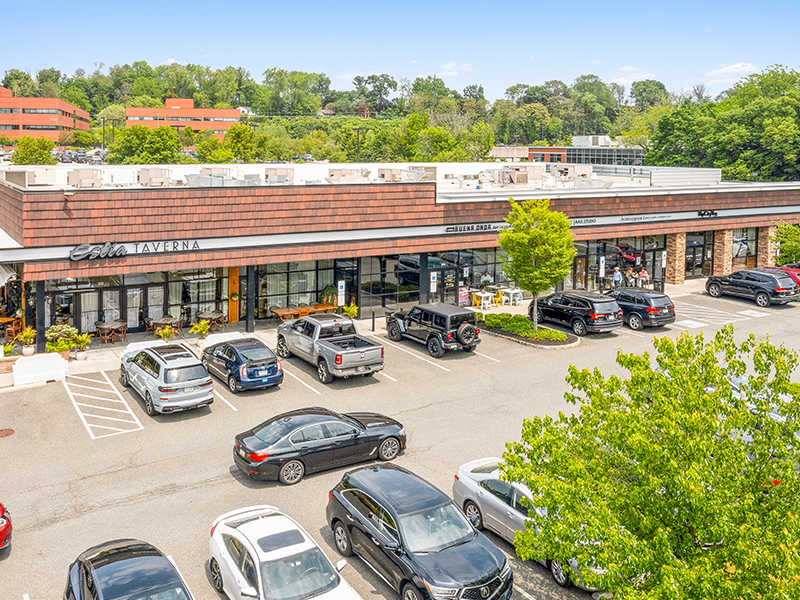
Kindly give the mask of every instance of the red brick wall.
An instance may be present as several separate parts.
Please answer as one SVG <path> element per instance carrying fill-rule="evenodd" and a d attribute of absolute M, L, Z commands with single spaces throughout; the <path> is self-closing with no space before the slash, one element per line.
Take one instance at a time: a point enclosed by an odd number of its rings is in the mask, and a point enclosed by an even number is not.
<path fill-rule="evenodd" d="M 72 118 L 73 113 L 88 120 L 89 113 L 71 104 L 57 98 L 19 97 L 4 95 L 0 97 L 0 108 L 16 108 L 20 112 L 13 114 L 0 114 L 0 124 L 17 125 L 20 129 L 6 130 L 0 130 L 0 134 L 4 134 L 11 139 L 15 139 L 26 136 L 37 137 L 43 136 L 54 141 L 58 139 L 61 130 L 71 131 L 75 129 L 89 131 L 90 123 Z M 46 109 L 56 109 L 67 114 L 23 114 L 22 110 L 31 108 Z M 57 126 L 60 130 L 26 130 L 21 127 L 25 125 L 36 125 Z"/>
<path fill-rule="evenodd" d="M 24 194 L 20 191 L 11 188 L 5 185 L 0 185 L 0 227 L 14 239 L 21 244 L 23 243 L 23 202 Z"/>

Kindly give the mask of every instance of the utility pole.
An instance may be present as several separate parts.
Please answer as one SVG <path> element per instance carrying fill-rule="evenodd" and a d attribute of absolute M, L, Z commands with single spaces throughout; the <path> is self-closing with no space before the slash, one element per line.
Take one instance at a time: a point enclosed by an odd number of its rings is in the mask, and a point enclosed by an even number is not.
<path fill-rule="evenodd" d="M 360 131 L 364 129 L 365 128 L 354 128 L 357 132 L 357 161 L 355 162 L 359 163 L 360 161 Z"/>

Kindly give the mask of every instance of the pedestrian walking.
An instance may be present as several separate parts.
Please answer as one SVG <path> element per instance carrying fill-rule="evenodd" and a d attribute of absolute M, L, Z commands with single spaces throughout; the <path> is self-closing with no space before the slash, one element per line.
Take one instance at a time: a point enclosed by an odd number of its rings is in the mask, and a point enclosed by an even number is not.
<path fill-rule="evenodd" d="M 612 279 L 614 289 L 621 287 L 623 283 L 623 277 L 618 266 L 614 268 L 613 278 Z"/>

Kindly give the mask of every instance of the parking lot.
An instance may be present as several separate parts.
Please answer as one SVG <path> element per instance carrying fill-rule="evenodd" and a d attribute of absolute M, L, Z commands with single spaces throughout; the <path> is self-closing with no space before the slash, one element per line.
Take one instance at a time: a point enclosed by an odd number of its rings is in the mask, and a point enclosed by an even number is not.
<path fill-rule="evenodd" d="M 3 474 L 0 484 L 0 501 L 8 507 L 14 521 L 12 548 L 0 553 L 0 598 L 39 600 L 58 598 L 63 594 L 69 564 L 86 548 L 111 539 L 131 537 L 148 541 L 173 558 L 196 600 L 219 599 L 206 577 L 209 531 L 214 518 L 235 508 L 270 503 L 300 521 L 334 561 L 338 557 L 324 516 L 329 492 L 340 479 L 345 468 L 308 476 L 295 487 L 249 480 L 233 466 L 232 456 L 233 436 L 283 411 L 306 406 L 323 406 L 341 412 L 369 410 L 386 414 L 405 424 L 409 448 L 396 461 L 449 493 L 456 469 L 462 463 L 485 456 L 501 456 L 506 441 L 518 439 L 522 418 L 573 410 L 563 399 L 567 366 L 598 367 L 606 374 L 619 371 L 613 361 L 618 349 L 628 352 L 652 351 L 653 335 L 679 336 L 682 332 L 711 334 L 725 323 L 733 323 L 739 340 L 751 332 L 796 349 L 800 324 L 800 306 L 755 307 L 755 303 L 697 293 L 673 297 L 678 320 L 668 327 L 635 332 L 628 329 L 585 337 L 577 347 L 555 350 L 535 349 L 484 334 L 476 353 L 451 352 L 439 361 L 430 357 L 424 346 L 409 341 L 389 342 L 380 327 L 373 335 L 385 345 L 386 368 L 378 377 L 337 380 L 326 387 L 317 381 L 315 368 L 295 358 L 282 362 L 287 375 L 279 388 L 234 394 L 215 379 L 215 401 L 210 407 L 171 415 L 146 416 L 140 397 L 120 385 L 117 369 L 69 377 L 67 382 L 0 393 L 0 428 L 12 428 L 16 433 L 0 440 Z M 583 591 L 559 589 L 543 566 L 514 558 L 513 546 L 489 535 L 512 560 L 515 576 L 515 600 L 591 597 Z M 360 559 L 352 558 L 342 574 L 364 598 L 398 598 Z M 257 332 L 274 349 L 275 329 Z"/>

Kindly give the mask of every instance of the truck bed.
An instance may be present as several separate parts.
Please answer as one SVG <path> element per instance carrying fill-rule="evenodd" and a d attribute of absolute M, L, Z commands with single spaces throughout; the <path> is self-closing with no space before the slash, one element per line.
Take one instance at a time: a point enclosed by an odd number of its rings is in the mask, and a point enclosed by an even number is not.
<path fill-rule="evenodd" d="M 378 343 L 360 336 L 345 336 L 341 337 L 331 338 L 320 340 L 320 342 L 330 344 L 339 350 L 352 350 L 379 347 Z"/>

